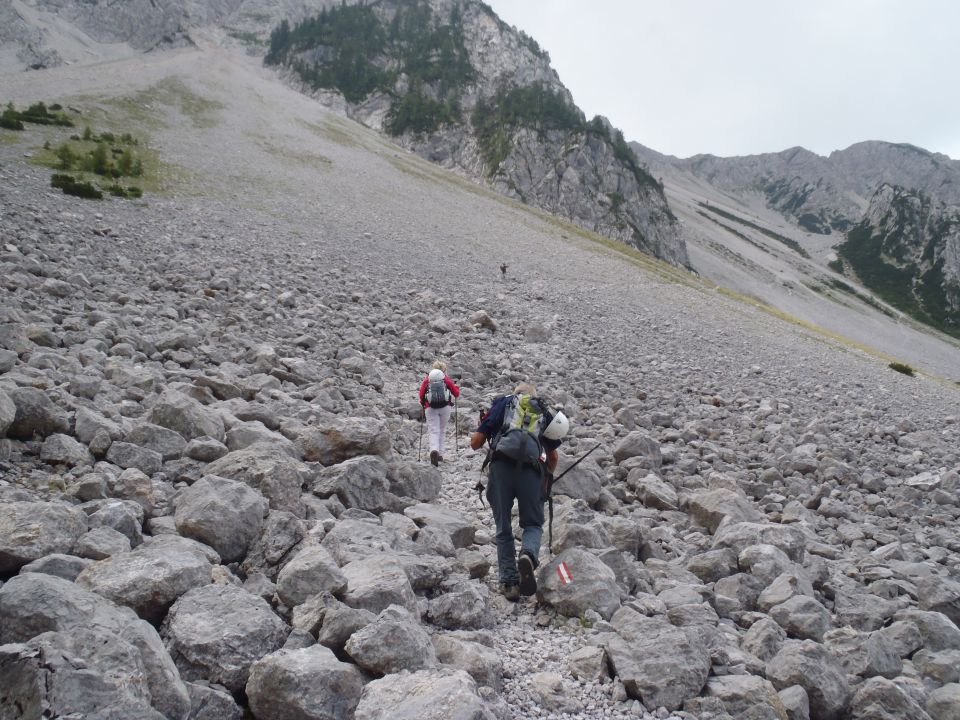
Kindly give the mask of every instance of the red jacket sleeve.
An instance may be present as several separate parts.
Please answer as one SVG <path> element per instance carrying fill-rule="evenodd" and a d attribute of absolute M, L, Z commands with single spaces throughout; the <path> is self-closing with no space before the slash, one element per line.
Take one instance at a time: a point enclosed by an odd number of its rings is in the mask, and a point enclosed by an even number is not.
<path fill-rule="evenodd" d="M 453 381 L 449 376 L 445 376 L 445 382 L 447 386 L 450 390 L 453 395 L 458 398 L 460 394 L 460 389 Z"/>
<path fill-rule="evenodd" d="M 424 401 L 425 394 L 429 384 L 429 379 L 425 377 L 420 387 L 419 394 L 419 400 L 422 406 Z"/>

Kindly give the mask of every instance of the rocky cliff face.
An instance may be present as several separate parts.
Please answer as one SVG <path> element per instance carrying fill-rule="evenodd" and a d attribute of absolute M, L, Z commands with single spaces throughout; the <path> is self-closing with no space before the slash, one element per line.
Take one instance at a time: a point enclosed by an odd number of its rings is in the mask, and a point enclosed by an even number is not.
<path fill-rule="evenodd" d="M 840 254 L 865 283 L 873 287 L 891 303 L 925 319 L 932 324 L 954 334 L 960 333 L 960 210 L 956 207 L 943 204 L 918 191 L 882 184 L 874 195 L 862 221 L 849 233 L 846 240 L 840 247 Z"/>
<path fill-rule="evenodd" d="M 550 65 L 549 56 L 529 37 L 502 22 L 486 4 L 472 0 L 385 1 L 363 8 L 338 9 L 309 26 L 284 27 L 282 40 L 275 32 L 267 62 L 287 69 L 294 83 L 364 124 L 392 135 L 400 144 L 437 163 L 487 180 L 498 191 L 567 218 L 579 226 L 620 240 L 679 266 L 688 264 L 685 244 L 659 184 L 641 167 L 617 130 L 600 117 L 588 123 Z M 352 37 L 363 36 L 364 52 L 359 55 L 337 36 L 341 26 L 350 26 Z M 341 71 L 348 59 L 361 75 Z"/>

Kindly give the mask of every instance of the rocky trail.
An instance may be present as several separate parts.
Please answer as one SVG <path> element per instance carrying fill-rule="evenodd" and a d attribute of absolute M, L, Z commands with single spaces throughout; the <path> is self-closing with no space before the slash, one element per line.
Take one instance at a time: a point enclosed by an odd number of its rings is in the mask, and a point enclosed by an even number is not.
<path fill-rule="evenodd" d="M 217 103 L 191 124 L 180 96 L 150 95 L 152 144 L 181 169 L 167 194 L 93 204 L 50 189 L 48 171 L 23 161 L 46 137 L 39 130 L 0 145 L 0 673 L 6 682 L 0 715 L 12 717 L 275 718 L 909 718 L 942 720 L 960 715 L 959 430 L 958 388 L 929 378 L 900 375 L 869 354 L 740 302 L 667 268 L 639 259 L 419 161 L 216 51 L 164 55 L 143 74 L 145 89 L 168 76 Z M 440 470 L 418 461 L 417 383 L 436 357 L 462 378 L 460 431 L 472 430 L 479 406 L 527 379 L 573 420 L 560 468 L 597 443 L 602 446 L 557 487 L 553 556 L 543 547 L 539 597 L 513 605 L 497 595 L 492 520 L 474 491 L 481 455 L 449 444 Z M 8 87 L 16 101 L 83 94 L 80 71 L 66 67 Z M 575 579 L 561 586 L 554 565 L 562 559 Z"/>

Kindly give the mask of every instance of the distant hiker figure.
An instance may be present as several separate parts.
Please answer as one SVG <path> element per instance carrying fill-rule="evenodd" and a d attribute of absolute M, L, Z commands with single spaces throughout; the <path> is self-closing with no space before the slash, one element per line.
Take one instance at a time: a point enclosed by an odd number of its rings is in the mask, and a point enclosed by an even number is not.
<path fill-rule="evenodd" d="M 443 459 L 445 427 L 452 411 L 454 399 L 460 396 L 460 388 L 445 374 L 446 366 L 442 361 L 436 361 L 432 369 L 422 383 L 419 392 L 419 397 L 421 405 L 424 409 L 428 431 L 431 463 L 436 467 Z"/>
<path fill-rule="evenodd" d="M 489 441 L 488 451 L 483 466 L 489 477 L 486 493 L 495 521 L 500 591 L 508 600 L 517 601 L 521 595 L 528 596 L 535 594 L 537 587 L 534 572 L 539 563 L 539 554 L 543 531 L 546 488 L 558 461 L 557 449 L 570 426 L 563 412 L 552 412 L 544 401 L 537 399 L 534 385 L 523 383 L 516 387 L 513 394 L 497 398 L 471 437 L 471 446 L 475 451 Z M 518 505 L 519 521 L 522 532 L 521 551 L 517 558 L 511 520 L 515 499 Z"/>
<path fill-rule="evenodd" d="M 505 262 L 500 265 L 500 270 L 502 274 L 502 279 L 505 279 L 506 277 L 508 266 Z"/>

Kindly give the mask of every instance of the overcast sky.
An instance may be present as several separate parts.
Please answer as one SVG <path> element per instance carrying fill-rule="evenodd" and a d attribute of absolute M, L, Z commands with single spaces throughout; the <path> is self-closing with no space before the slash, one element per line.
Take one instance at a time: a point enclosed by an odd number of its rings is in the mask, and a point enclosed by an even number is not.
<path fill-rule="evenodd" d="M 554 67 L 588 117 L 602 113 L 628 138 L 661 152 L 684 157 L 702 152 L 724 156 L 776 151 L 799 145 L 823 155 L 866 139 L 910 143 L 960 160 L 960 3 L 955 0 L 486 0 L 505 21 L 525 31 L 549 52 Z"/>

